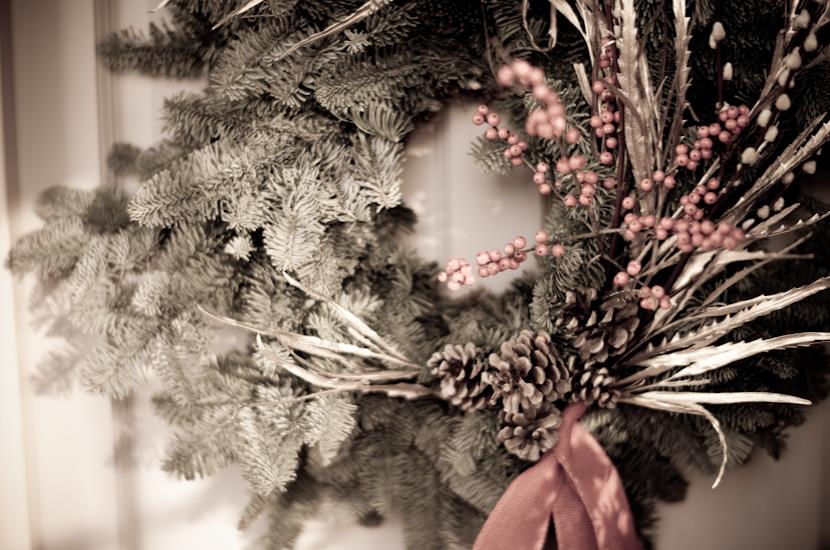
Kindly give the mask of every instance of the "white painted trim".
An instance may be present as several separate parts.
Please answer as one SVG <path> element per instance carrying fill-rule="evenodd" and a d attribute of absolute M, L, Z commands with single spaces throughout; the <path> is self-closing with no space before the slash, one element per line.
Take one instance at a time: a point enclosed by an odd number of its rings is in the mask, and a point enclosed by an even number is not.
<path fill-rule="evenodd" d="M 27 468 L 28 460 L 26 433 L 24 429 L 24 397 L 21 384 L 22 367 L 18 355 L 17 321 L 14 305 L 15 282 L 7 269 L 0 267 L 0 308 L 5 313 L 0 316 L 0 436 L 4 449 L 0 456 L 0 546 L 10 550 L 27 549 L 32 546 L 32 518 L 29 495 L 30 473 Z M 12 242 L 10 206 L 17 202 L 18 190 L 16 167 L 16 149 L 11 28 L 11 8 L 8 0 L 0 0 L 0 128 L 0 213 L 0 254 L 5 259 Z"/>

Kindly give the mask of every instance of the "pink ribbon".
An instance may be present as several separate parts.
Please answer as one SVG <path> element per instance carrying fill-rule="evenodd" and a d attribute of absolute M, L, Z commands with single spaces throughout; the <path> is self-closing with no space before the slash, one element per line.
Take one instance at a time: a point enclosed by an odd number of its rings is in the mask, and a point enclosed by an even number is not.
<path fill-rule="evenodd" d="M 558 550 L 640 550 L 641 545 L 635 531 L 632 515 L 621 481 L 614 466 L 600 445 L 578 421 L 587 409 L 584 402 L 568 405 L 564 412 L 557 444 L 534 466 L 524 472 L 511 483 L 487 519 L 474 545 L 473 550 L 543 550 L 550 520 L 554 522 Z"/>

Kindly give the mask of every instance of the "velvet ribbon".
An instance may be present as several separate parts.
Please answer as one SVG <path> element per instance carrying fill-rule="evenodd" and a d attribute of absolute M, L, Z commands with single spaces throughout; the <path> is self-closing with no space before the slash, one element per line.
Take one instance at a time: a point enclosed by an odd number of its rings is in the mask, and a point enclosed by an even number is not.
<path fill-rule="evenodd" d="M 543 550 L 550 522 L 554 524 L 558 550 L 641 550 L 641 544 L 636 534 L 631 512 L 619 475 L 601 446 L 579 422 L 586 409 L 585 403 L 576 403 L 568 406 L 564 411 L 557 444 L 535 465 L 518 476 L 509 486 L 487 519 L 472 550 Z"/>

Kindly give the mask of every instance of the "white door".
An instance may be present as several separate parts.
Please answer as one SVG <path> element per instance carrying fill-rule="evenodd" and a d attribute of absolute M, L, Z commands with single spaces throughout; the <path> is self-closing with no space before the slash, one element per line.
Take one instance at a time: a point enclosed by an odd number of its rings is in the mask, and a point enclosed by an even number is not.
<path fill-rule="evenodd" d="M 148 389 L 126 402 L 117 403 L 76 392 L 60 397 L 35 395 L 31 375 L 54 340 L 33 326 L 26 306 L 30 283 L 12 280 L 0 271 L 0 437 L 3 447 L 0 469 L 0 547 L 4 550 L 42 549 L 47 550 L 161 550 L 185 548 L 230 549 L 248 547 L 256 535 L 236 532 L 237 516 L 248 496 L 236 470 L 226 471 L 209 480 L 187 482 L 171 479 L 157 467 L 166 434 L 164 425 L 150 414 Z M 32 209 L 37 193 L 57 183 L 89 188 L 101 181 L 104 153 L 112 141 L 129 141 L 145 147 L 160 138 L 160 114 L 163 98 L 180 89 L 200 90 L 203 81 L 161 81 L 133 75 L 113 76 L 101 71 L 95 57 L 95 41 L 106 32 L 132 25 L 141 28 L 160 16 L 149 13 L 158 0 L 12 0 L 10 20 L 0 12 L 0 67 L 2 71 L 3 177 L 0 186 L 0 251 L 5 257 L 10 241 L 39 226 Z M 830 405 L 815 407 L 807 424 L 792 432 L 788 452 L 779 464 L 760 454 L 742 469 L 729 471 L 721 488 L 711 491 L 709 478 L 692 473 L 688 499 L 680 505 L 662 506 L 657 549 L 815 549 L 830 542 L 830 472 L 823 464 L 830 455 Z M 534 187 L 526 181 L 484 177 L 468 158 L 468 144 L 478 130 L 468 122 L 471 104 L 452 107 L 428 127 L 419 129 L 408 150 L 404 195 L 421 217 L 414 243 L 425 256 L 438 260 L 497 246 L 519 233 L 530 236 L 538 227 L 540 207 Z M 404 548 L 396 520 L 374 530 L 355 526 L 331 505 L 310 523 L 297 548 L 305 550 L 391 550 Z M 505 278 L 484 281 L 498 291 Z"/>

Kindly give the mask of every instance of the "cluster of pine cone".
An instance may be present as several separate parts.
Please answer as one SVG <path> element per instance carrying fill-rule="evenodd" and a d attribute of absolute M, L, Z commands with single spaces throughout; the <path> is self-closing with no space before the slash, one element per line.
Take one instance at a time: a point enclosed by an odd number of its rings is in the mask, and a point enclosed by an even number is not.
<path fill-rule="evenodd" d="M 547 332 L 524 330 L 514 339 L 502 343 L 500 349 L 492 353 L 473 344 L 450 344 L 430 358 L 428 366 L 439 381 L 441 396 L 453 405 L 467 411 L 479 410 L 487 406 L 500 406 L 499 418 L 502 426 L 497 436 L 510 453 L 534 462 L 555 445 L 561 420 L 561 407 L 569 402 L 582 401 L 604 407 L 614 407 L 620 394 L 613 386 L 615 379 L 604 363 L 623 352 L 633 337 L 639 323 L 636 304 L 621 302 L 605 302 L 594 312 L 590 305 L 597 295 L 570 293 L 555 328 L 565 330 L 574 352 L 565 356 L 552 345 L 551 337 Z"/>

